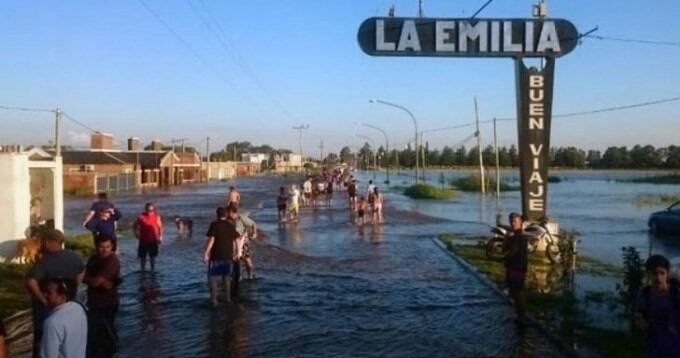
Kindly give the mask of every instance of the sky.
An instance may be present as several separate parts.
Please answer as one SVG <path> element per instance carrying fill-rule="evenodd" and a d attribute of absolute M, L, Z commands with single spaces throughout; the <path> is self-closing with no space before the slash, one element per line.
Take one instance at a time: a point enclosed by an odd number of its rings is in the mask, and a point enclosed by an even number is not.
<path fill-rule="evenodd" d="M 418 0 L 195 0 L 3 1 L 0 5 L 0 105 L 50 109 L 57 107 L 91 129 L 112 133 L 121 146 L 130 135 L 140 137 L 143 144 L 157 138 L 168 144 L 174 138 L 186 138 L 185 143 L 203 149 L 209 136 L 212 151 L 236 140 L 298 150 L 298 132 L 291 127 L 309 123 L 304 135 L 304 153 L 319 156 L 321 140 L 325 151 L 338 151 L 344 145 L 356 148 L 365 142 L 356 135 L 372 137 L 377 146 L 385 141 L 380 133 L 360 124 L 367 123 L 384 128 L 393 144 L 403 147 L 412 136 L 414 126 L 406 114 L 386 106 L 368 103 L 371 97 L 402 104 L 414 113 L 422 130 L 467 124 L 475 120 L 474 97 L 478 99 L 480 120 L 514 117 L 516 100 L 514 67 L 511 59 L 461 58 L 370 57 L 360 50 L 356 40 L 358 27 L 365 18 L 385 15 L 393 3 L 398 16 L 416 16 Z M 586 39 L 571 53 L 556 60 L 553 114 L 590 110 L 680 96 L 680 47 L 590 39 Z M 553 120 L 551 144 L 601 150 L 613 145 L 652 144 L 656 146 L 680 145 L 680 101 L 654 106 Z M 547 0 L 549 17 L 570 19 L 581 33 L 598 26 L 597 36 L 680 42 L 680 2 L 675 0 L 643 1 L 597 0 Z M 54 114 L 0 110 L 0 144 L 42 144 L 53 138 Z M 486 0 L 424 0 L 425 17 L 470 17 Z M 495 0 L 477 17 L 498 18 L 530 17 L 533 0 Z M 474 145 L 468 138 L 475 130 L 469 126 L 462 129 L 425 133 L 431 147 Z M 88 145 L 89 129 L 65 119 L 62 130 L 64 143 L 79 147 Z M 506 121 L 498 124 L 498 144 L 508 146 L 517 142 L 516 122 Z M 481 125 L 483 146 L 491 143 L 493 134 L 490 124 Z"/>

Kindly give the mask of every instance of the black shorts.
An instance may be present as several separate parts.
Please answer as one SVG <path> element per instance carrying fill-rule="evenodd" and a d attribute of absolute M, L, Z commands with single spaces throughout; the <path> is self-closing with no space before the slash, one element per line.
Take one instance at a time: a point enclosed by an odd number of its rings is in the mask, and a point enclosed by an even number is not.
<path fill-rule="evenodd" d="M 277 207 L 279 211 L 285 211 L 286 209 L 286 204 L 282 204 L 284 205 L 278 205 Z"/>
<path fill-rule="evenodd" d="M 137 253 L 138 258 L 146 258 L 148 254 L 148 256 L 154 258 L 158 256 L 159 246 L 156 242 L 156 244 L 149 244 L 139 243 Z"/>
<path fill-rule="evenodd" d="M 364 216 L 365 211 L 363 210 L 358 210 L 358 216 L 359 218 L 363 218 Z"/>

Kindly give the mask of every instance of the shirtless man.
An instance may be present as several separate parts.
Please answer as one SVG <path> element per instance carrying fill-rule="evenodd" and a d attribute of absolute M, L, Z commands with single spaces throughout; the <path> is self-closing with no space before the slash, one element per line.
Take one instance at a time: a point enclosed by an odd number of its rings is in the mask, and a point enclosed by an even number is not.
<path fill-rule="evenodd" d="M 363 225 L 365 222 L 365 213 L 368 207 L 366 199 L 362 196 L 361 198 L 360 196 L 357 206 L 357 219 L 356 224 L 359 225 Z"/>
<path fill-rule="evenodd" d="M 236 190 L 234 186 L 230 186 L 228 195 L 227 200 L 227 206 L 232 205 L 232 204 L 238 207 L 240 203 L 240 193 Z"/>

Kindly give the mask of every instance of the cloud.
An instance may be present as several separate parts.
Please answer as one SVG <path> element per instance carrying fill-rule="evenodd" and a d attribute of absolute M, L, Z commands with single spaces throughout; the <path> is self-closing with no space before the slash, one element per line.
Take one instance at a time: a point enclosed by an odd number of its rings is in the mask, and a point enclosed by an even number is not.
<path fill-rule="evenodd" d="M 70 130 L 67 133 L 67 137 L 68 143 L 74 146 L 89 146 L 90 142 L 90 135 L 87 133 L 80 133 Z"/>

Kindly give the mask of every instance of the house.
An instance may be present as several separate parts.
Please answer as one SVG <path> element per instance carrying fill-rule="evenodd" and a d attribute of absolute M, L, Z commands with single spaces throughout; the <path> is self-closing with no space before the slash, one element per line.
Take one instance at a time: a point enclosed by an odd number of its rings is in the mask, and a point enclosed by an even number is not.
<path fill-rule="evenodd" d="M 255 163 L 260 164 L 263 162 L 267 161 L 269 157 L 267 154 L 261 153 L 243 153 L 241 156 L 242 162 Z"/>
<path fill-rule="evenodd" d="M 274 156 L 274 171 L 278 173 L 294 172 L 302 170 L 302 159 L 299 154 L 287 153 L 276 153 Z"/>
<path fill-rule="evenodd" d="M 197 153 L 156 150 L 148 151 L 140 150 L 139 139 L 135 137 L 128 139 L 128 150 L 113 149 L 113 140 L 111 135 L 98 132 L 92 135 L 90 150 L 74 150 L 62 151 L 64 178 L 64 189 L 67 193 L 78 194 L 89 194 L 104 191 L 121 191 L 144 187 L 170 186 L 202 181 L 201 159 Z M 160 142 L 154 141 L 152 148 L 161 148 Z M 48 152 L 49 157 L 53 156 L 53 152 Z M 43 155 L 34 151 L 33 155 Z"/>

